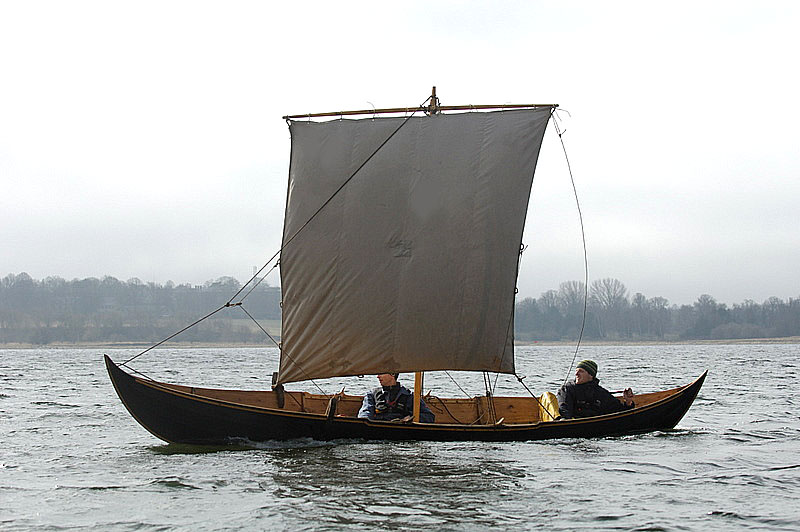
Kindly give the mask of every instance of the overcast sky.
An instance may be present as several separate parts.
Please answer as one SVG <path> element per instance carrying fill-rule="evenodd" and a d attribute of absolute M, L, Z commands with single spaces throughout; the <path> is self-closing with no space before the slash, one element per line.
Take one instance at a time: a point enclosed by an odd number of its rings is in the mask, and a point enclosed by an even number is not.
<path fill-rule="evenodd" d="M 795 2 L 280 2 L 80 2 L 20 2 L 0 2 L 0 274 L 27 272 L 34 278 L 137 277 L 144 281 L 194 283 L 229 275 L 244 281 L 279 248 L 290 145 L 284 114 L 420 104 L 435 84 L 442 104 L 560 103 L 564 136 L 584 216 L 591 279 L 617 277 L 634 293 L 665 297 L 672 303 L 691 303 L 705 292 L 726 303 L 800 296 L 800 133 L 800 84 L 797 65 L 800 48 L 800 11 Z M 520 295 L 535 297 L 563 281 L 584 279 L 580 227 L 563 153 L 554 129 L 545 138 L 526 228 Z"/>

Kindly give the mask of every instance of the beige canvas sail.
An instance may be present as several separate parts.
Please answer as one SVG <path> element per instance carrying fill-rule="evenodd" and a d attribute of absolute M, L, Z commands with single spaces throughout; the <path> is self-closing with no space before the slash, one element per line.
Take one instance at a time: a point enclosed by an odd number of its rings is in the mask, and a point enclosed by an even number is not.
<path fill-rule="evenodd" d="M 279 381 L 283 383 L 308 379 L 399 371 L 462 370 L 513 372 L 513 308 L 519 249 L 534 171 L 551 108 L 545 107 L 512 111 L 431 115 L 406 118 L 290 122 L 292 149 L 282 255 L 280 260 L 283 301 L 282 347 Z M 304 225 L 352 174 L 356 174 L 308 224 Z"/>

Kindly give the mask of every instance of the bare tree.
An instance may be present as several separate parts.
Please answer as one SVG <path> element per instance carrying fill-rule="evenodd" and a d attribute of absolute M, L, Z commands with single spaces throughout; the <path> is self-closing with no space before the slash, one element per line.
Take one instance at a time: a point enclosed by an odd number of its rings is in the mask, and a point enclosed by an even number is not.
<path fill-rule="evenodd" d="M 625 320 L 624 313 L 629 304 L 627 297 L 627 288 L 619 280 L 611 278 L 605 278 L 594 281 L 591 286 L 591 301 L 597 308 L 598 329 L 602 337 L 616 336 L 621 337 L 629 336 L 629 328 Z"/>
<path fill-rule="evenodd" d="M 590 291 L 592 300 L 600 306 L 607 309 L 616 309 L 627 305 L 627 289 L 623 283 L 616 279 L 612 278 L 596 279 L 591 285 Z"/>
<path fill-rule="evenodd" d="M 580 314 L 583 308 L 585 293 L 585 284 L 579 281 L 568 281 L 560 284 L 558 294 L 562 311 L 567 316 Z"/>

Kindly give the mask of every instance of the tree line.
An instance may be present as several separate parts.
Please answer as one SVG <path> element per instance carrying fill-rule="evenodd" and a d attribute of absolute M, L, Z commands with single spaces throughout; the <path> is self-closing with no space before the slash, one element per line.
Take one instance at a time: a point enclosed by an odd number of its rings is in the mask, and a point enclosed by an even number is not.
<path fill-rule="evenodd" d="M 242 286 L 233 277 L 223 277 L 198 285 L 144 282 L 136 278 L 122 281 L 110 276 L 68 280 L 58 277 L 35 280 L 25 273 L 0 278 L 0 344 L 18 343 L 29 344 L 114 342 L 119 343 L 154 343 L 167 337 L 227 302 Z M 663 297 L 648 298 L 639 292 L 630 297 L 626 286 L 616 278 L 594 280 L 589 287 L 583 338 L 591 340 L 649 340 L 662 341 L 800 336 L 800 298 L 784 300 L 773 296 L 760 304 L 749 300 L 729 307 L 704 293 L 691 305 L 672 305 Z M 583 324 L 585 287 L 582 282 L 570 281 L 561 284 L 557 290 L 548 290 L 536 298 L 526 298 L 517 302 L 515 309 L 515 337 L 527 341 L 575 340 Z M 210 343 L 273 343 L 239 307 L 222 311 L 178 336 L 176 341 Z M 271 333 L 277 332 L 264 324 L 280 321 L 280 289 L 261 283 L 245 300 L 243 308 Z"/>
<path fill-rule="evenodd" d="M 629 297 L 627 287 L 617 279 L 606 278 L 593 281 L 589 286 L 583 337 L 587 339 L 632 341 L 639 340 L 714 340 L 800 336 L 800 298 L 789 298 L 787 302 L 777 297 L 771 297 L 760 304 L 750 300 L 729 307 L 704 293 L 691 305 L 672 305 L 663 297 L 648 298 L 639 292 Z M 515 336 L 523 340 L 561 340 L 577 338 L 583 323 L 585 286 L 583 282 L 572 281 L 561 284 L 557 290 L 548 290 L 538 298 L 527 298 L 517 303 L 515 310 Z"/>
<path fill-rule="evenodd" d="M 114 342 L 119 343 L 156 343 L 225 304 L 241 287 L 240 282 L 230 276 L 208 281 L 202 285 L 144 282 L 135 277 L 124 282 L 112 277 L 76 279 L 68 281 L 59 277 L 50 277 L 40 280 L 33 279 L 26 273 L 8 275 L 0 280 L 0 343 L 18 343 L 29 344 Z M 230 307 L 181 334 L 176 341 L 214 343 L 220 342 L 273 343 L 238 307 Z M 248 296 L 243 306 L 256 320 L 280 320 L 280 289 L 261 282 Z"/>

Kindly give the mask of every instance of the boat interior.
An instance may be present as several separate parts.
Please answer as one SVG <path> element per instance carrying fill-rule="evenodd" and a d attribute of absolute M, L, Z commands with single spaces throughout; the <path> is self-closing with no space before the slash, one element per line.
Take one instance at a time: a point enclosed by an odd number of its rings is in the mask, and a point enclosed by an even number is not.
<path fill-rule="evenodd" d="M 435 415 L 437 424 L 480 425 L 511 424 L 529 424 L 554 420 L 558 415 L 558 404 L 554 393 L 546 392 L 537 397 L 512 397 L 496 396 L 491 398 L 492 406 L 485 395 L 471 398 L 440 398 L 429 393 L 422 398 Z M 222 401 L 249 407 L 276 409 L 287 411 L 347 417 L 356 417 L 362 403 L 363 396 L 340 393 L 330 396 L 294 391 L 254 391 L 201 388 L 161 383 L 139 379 L 145 383 L 210 400 Z M 634 401 L 637 407 L 646 406 L 679 392 L 680 388 L 634 395 Z"/>

